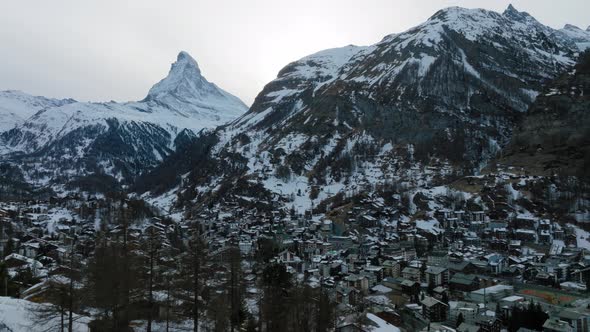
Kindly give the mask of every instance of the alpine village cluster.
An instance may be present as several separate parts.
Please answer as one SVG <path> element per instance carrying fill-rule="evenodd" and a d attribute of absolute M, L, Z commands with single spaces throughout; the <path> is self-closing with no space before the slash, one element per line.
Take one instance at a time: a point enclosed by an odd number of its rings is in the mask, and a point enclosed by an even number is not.
<path fill-rule="evenodd" d="M 262 91 L 249 109 L 240 100 L 204 79 L 194 58 L 182 51 L 167 77 L 153 87 L 143 101 L 124 103 L 89 103 L 32 96 L 15 90 L 0 93 L 0 331 L 329 331 L 344 332 L 425 331 L 472 332 L 529 331 L 590 332 L 590 85 L 590 32 L 570 25 L 556 31 L 511 6 L 504 13 L 454 7 L 441 10 L 423 24 L 366 47 L 349 46 L 323 51 L 289 64 Z"/>

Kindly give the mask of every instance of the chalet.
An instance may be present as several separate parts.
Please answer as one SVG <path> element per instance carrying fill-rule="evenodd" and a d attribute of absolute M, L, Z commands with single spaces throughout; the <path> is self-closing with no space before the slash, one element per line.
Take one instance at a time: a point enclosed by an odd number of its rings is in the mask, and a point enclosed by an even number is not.
<path fill-rule="evenodd" d="M 572 266 L 571 273 L 571 280 L 579 283 L 584 284 L 590 279 L 590 266 L 586 267 L 581 264 L 577 264 L 577 265 Z"/>
<path fill-rule="evenodd" d="M 401 271 L 400 270 L 401 265 L 399 261 L 389 260 L 387 260 L 382 262 L 381 266 L 383 267 L 383 276 L 388 277 L 395 277 L 399 276 Z"/>
<path fill-rule="evenodd" d="M 479 278 L 476 276 L 471 274 L 455 273 L 449 282 L 449 286 L 451 290 L 454 290 L 466 292 L 470 292 L 475 290 L 479 288 Z"/>
<path fill-rule="evenodd" d="M 427 257 L 427 264 L 430 265 L 441 266 L 445 266 L 448 264 L 449 260 L 449 256 L 447 251 L 445 250 L 435 250 L 437 251 L 432 251 Z"/>
<path fill-rule="evenodd" d="M 420 290 L 420 283 L 417 282 L 412 280 L 404 279 L 403 279 L 401 283 L 402 293 L 411 297 L 413 296 L 417 296 L 419 294 Z"/>
<path fill-rule="evenodd" d="M 35 258 L 40 254 L 41 244 L 38 242 L 33 240 L 25 243 L 19 248 L 18 252 L 22 255 L 29 258 Z"/>
<path fill-rule="evenodd" d="M 449 301 L 449 320 L 455 322 L 456 322 L 460 314 L 463 316 L 465 322 L 472 324 L 474 323 L 476 318 L 479 313 L 480 309 L 477 303 L 461 301 Z"/>
<path fill-rule="evenodd" d="M 435 266 L 428 266 L 425 272 L 426 277 L 426 281 L 429 285 L 431 284 L 436 286 L 447 285 L 449 278 L 449 273 L 447 268 Z"/>
<path fill-rule="evenodd" d="M 475 321 L 475 325 L 479 327 L 481 332 L 501 332 L 502 326 L 502 324 L 500 320 L 496 317 L 489 316 L 481 314 L 476 317 Z"/>
<path fill-rule="evenodd" d="M 361 226 L 368 227 L 374 227 L 378 226 L 378 221 L 375 217 L 368 215 L 363 215 L 362 217 L 361 215 L 360 222 Z"/>
<path fill-rule="evenodd" d="M 505 259 L 503 255 L 497 254 L 490 254 L 485 256 L 484 257 L 484 258 L 487 263 L 489 270 L 490 273 L 495 274 L 499 274 L 504 270 L 505 266 Z"/>
<path fill-rule="evenodd" d="M 356 289 L 352 287 L 337 287 L 336 290 L 336 303 L 348 305 L 355 305 L 357 304 L 359 299 L 360 299 L 360 292 Z"/>
<path fill-rule="evenodd" d="M 472 222 L 481 222 L 485 221 L 485 212 L 483 211 L 471 211 L 470 213 L 469 211 L 470 218 Z"/>
<path fill-rule="evenodd" d="M 421 280 L 421 274 L 420 269 L 412 267 L 405 267 L 402 271 L 402 278 L 418 282 L 422 281 Z"/>
<path fill-rule="evenodd" d="M 442 322 L 447 320 L 448 305 L 432 297 L 426 297 L 421 301 L 423 316 L 431 322 Z"/>
<path fill-rule="evenodd" d="M 384 272 L 384 270 L 382 266 L 374 266 L 368 265 L 370 266 L 365 266 L 363 269 L 365 272 L 373 274 L 378 282 L 382 280 L 384 276 L 383 270 Z"/>
<path fill-rule="evenodd" d="M 432 290 L 433 294 L 432 296 L 439 300 L 443 301 L 446 295 L 448 299 L 448 289 L 439 285 Z"/>
<path fill-rule="evenodd" d="M 344 278 L 349 287 L 353 287 L 365 294 L 368 292 L 369 286 L 369 280 L 366 276 L 353 274 L 350 274 Z"/>

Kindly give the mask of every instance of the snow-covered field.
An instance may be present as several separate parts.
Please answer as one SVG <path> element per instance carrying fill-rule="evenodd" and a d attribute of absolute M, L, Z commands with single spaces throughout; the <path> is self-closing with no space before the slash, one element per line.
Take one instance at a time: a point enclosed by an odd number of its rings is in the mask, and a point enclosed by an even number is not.
<path fill-rule="evenodd" d="M 15 332 L 36 332 L 59 331 L 60 317 L 57 316 L 49 321 L 39 322 L 35 319 L 34 310 L 47 305 L 45 304 L 39 304 L 20 299 L 5 297 L 0 297 L 0 331 Z M 87 317 L 75 315 L 75 320 L 73 330 L 79 332 L 84 332 L 89 331 L 88 324 L 90 319 Z"/>

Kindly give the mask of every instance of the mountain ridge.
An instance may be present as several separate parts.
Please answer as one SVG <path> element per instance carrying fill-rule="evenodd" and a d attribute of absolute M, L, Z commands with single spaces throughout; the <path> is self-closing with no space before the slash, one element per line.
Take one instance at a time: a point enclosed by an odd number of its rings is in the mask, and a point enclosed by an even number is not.
<path fill-rule="evenodd" d="M 439 184 L 444 178 L 470 174 L 477 171 L 510 141 L 512 130 L 542 89 L 543 85 L 573 65 L 579 49 L 570 37 L 542 24 L 528 14 L 511 6 L 502 14 L 488 10 L 453 7 L 440 10 L 423 23 L 402 33 L 390 34 L 374 45 L 345 47 L 321 51 L 293 62 L 283 68 L 276 79 L 268 83 L 258 95 L 247 113 L 214 132 L 220 141 L 204 156 L 209 162 L 200 161 L 198 169 L 184 168 L 177 173 L 182 175 L 166 187 L 178 185 L 179 201 L 209 205 L 227 195 L 268 192 L 283 198 L 285 203 L 300 212 L 335 195 L 355 191 L 362 182 L 367 190 L 393 182 L 422 185 L 414 182 L 412 169 L 432 167 L 437 170 L 425 181 Z"/>
<path fill-rule="evenodd" d="M 63 178 L 92 176 L 102 174 L 111 177 L 121 184 L 130 182 L 136 176 L 158 165 L 164 158 L 175 150 L 177 142 L 193 139 L 198 132 L 216 127 L 244 113 L 247 108 L 238 98 L 222 90 L 202 77 L 196 61 L 186 52 L 180 52 L 167 77 L 154 85 L 143 101 L 122 103 L 112 102 L 78 102 L 73 100 L 57 103 L 29 112 L 32 115 L 0 134 L 0 153 L 5 160 L 19 166 L 31 182 L 43 185 L 69 182 Z M 178 137 L 183 132 L 183 138 Z"/>

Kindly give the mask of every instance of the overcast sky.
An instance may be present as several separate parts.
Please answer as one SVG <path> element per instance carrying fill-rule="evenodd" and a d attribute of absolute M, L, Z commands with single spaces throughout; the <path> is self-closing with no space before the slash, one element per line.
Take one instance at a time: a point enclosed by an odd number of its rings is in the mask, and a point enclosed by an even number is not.
<path fill-rule="evenodd" d="M 519 10 L 528 12 L 547 25 L 561 28 L 566 22 L 585 28 L 590 24 L 590 0 L 485 0 L 456 1 L 444 0 L 298 0 L 293 1 L 275 0 L 160 0 L 97 0 L 93 1 L 65 0 L 38 1 L 19 0 L 15 1 L 0 1 L 0 90 L 15 89 L 38 95 L 63 98 L 70 97 L 84 101 L 125 101 L 142 99 L 152 85 L 164 77 L 179 51 L 186 50 L 197 60 L 205 77 L 250 104 L 265 84 L 272 80 L 283 66 L 304 56 L 324 49 L 352 44 L 367 45 L 377 42 L 387 34 L 403 31 L 424 21 L 440 8 L 451 6 L 492 9 L 501 12 L 511 3 Z"/>

